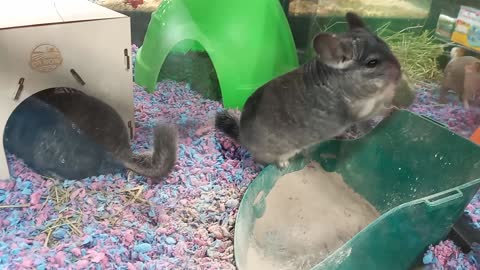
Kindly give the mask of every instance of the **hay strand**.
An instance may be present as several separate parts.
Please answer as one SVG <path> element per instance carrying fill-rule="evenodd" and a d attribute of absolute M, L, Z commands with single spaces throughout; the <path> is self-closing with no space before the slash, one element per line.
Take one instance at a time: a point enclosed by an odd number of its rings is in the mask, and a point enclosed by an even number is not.
<path fill-rule="evenodd" d="M 115 226 L 120 218 L 120 216 L 124 211 L 126 208 L 133 204 L 138 202 L 141 203 L 151 206 L 150 202 L 142 198 L 140 198 L 140 196 L 143 192 L 145 188 L 144 186 L 137 186 L 137 187 L 126 189 L 121 190 L 117 193 L 126 193 L 127 198 L 129 198 L 128 202 L 124 205 L 123 205 L 121 209 L 117 214 L 110 217 L 110 223 L 114 226 Z"/>
<path fill-rule="evenodd" d="M 23 208 L 28 207 L 31 205 L 29 204 L 20 204 L 16 205 L 0 205 L 0 209 L 15 208 Z"/>
<path fill-rule="evenodd" d="M 64 227 L 73 233 L 79 235 L 79 236 L 83 235 L 82 230 L 80 229 L 83 216 L 83 212 L 72 208 L 72 202 L 70 199 L 71 189 L 65 189 L 60 184 L 50 186 L 48 195 L 45 201 L 42 206 L 42 210 L 48 202 L 52 202 L 54 211 L 58 214 L 57 218 L 51 219 L 47 221 L 48 223 L 45 229 L 40 233 L 47 233 L 44 243 L 44 247 L 48 247 L 51 243 L 52 245 L 51 236 L 57 228 Z"/>
<path fill-rule="evenodd" d="M 421 81 L 430 82 L 439 80 L 442 74 L 441 70 L 438 69 L 438 57 L 443 54 L 444 45 L 436 41 L 432 31 L 421 31 L 422 26 L 409 27 L 397 32 L 389 30 L 390 23 L 387 23 L 376 30 L 377 34 L 389 45 L 392 51 L 400 61 L 403 71 L 412 82 L 415 83 Z"/>

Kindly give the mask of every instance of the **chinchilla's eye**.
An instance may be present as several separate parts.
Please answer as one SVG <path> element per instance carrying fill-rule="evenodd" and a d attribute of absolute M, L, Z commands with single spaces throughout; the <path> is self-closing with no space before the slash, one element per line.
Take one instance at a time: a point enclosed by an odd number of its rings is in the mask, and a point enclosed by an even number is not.
<path fill-rule="evenodd" d="M 378 60 L 374 59 L 371 60 L 367 62 L 367 67 L 369 68 L 373 68 L 377 66 L 378 64 Z"/>

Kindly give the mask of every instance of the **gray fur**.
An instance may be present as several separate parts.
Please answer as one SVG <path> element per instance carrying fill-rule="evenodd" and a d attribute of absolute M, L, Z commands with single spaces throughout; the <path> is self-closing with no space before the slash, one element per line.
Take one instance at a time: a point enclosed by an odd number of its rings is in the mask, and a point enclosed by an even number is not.
<path fill-rule="evenodd" d="M 133 171 L 135 171 L 144 175 L 152 177 L 160 177 L 168 175 L 175 165 L 177 156 L 176 154 L 177 150 L 177 130 L 167 125 L 157 125 L 154 130 L 154 146 L 153 153 L 130 154 L 130 159 L 125 161 L 125 166 Z"/>
<path fill-rule="evenodd" d="M 309 147 L 339 135 L 353 124 L 366 121 L 385 112 L 390 105 L 401 76 L 400 64 L 385 42 L 368 30 L 360 17 L 353 13 L 347 13 L 346 18 L 349 25 L 349 31 L 340 34 L 320 33 L 314 38 L 313 46 L 317 54 L 316 58 L 296 69 L 278 77 L 262 86 L 248 98 L 243 109 L 238 126 L 231 125 L 238 122 L 233 116 L 225 112 L 218 113 L 216 119 L 216 128 L 230 136 L 238 129 L 237 140 L 251 152 L 256 160 L 262 163 L 275 163 L 281 167 L 287 165 L 290 158 Z"/>
<path fill-rule="evenodd" d="M 28 165 L 41 173 L 49 175 L 58 175 L 63 178 L 76 179 L 96 170 L 105 173 L 110 168 L 118 171 L 118 161 L 127 168 L 143 176 L 152 177 L 155 182 L 159 178 L 167 175 L 173 168 L 176 161 L 177 149 L 177 132 L 174 127 L 162 124 L 157 125 L 154 129 L 154 147 L 153 152 L 149 153 L 134 154 L 131 149 L 129 137 L 126 126 L 121 118 L 113 108 L 96 98 L 80 92 L 58 92 L 44 91 L 24 101 L 13 114 L 16 120 L 28 121 L 32 117 L 38 117 L 35 129 L 24 132 L 29 128 L 28 124 L 17 121 L 13 122 L 9 120 L 5 137 L 7 141 L 6 147 L 8 151 L 24 159 Z"/>
<path fill-rule="evenodd" d="M 216 128 L 223 131 L 227 134 L 226 135 L 235 140 L 238 140 L 240 134 L 239 129 L 239 122 L 237 118 L 226 111 L 223 111 L 216 114 Z"/>
<path fill-rule="evenodd" d="M 156 125 L 154 132 L 154 146 L 153 153 L 134 154 L 131 149 L 128 132 L 124 123 L 120 116 L 111 106 L 92 96 L 87 95 L 81 92 L 67 93 L 64 92 L 46 96 L 42 99 L 56 108 L 75 124 L 88 136 L 92 138 L 95 142 L 103 146 L 116 158 L 121 161 L 129 169 L 141 175 L 153 178 L 157 178 L 165 176 L 172 170 L 176 160 L 177 142 L 177 131 L 172 127 L 165 125 Z"/>

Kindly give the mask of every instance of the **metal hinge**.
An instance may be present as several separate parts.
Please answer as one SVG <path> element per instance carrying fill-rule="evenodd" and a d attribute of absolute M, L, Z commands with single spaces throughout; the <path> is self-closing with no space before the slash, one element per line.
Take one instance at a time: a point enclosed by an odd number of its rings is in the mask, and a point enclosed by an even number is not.
<path fill-rule="evenodd" d="M 18 83 L 18 87 L 15 93 L 14 100 L 16 101 L 20 98 L 21 92 L 22 92 L 24 87 L 24 83 L 25 79 L 23 77 L 21 78 L 20 78 Z"/>
<path fill-rule="evenodd" d="M 128 126 L 130 134 L 130 139 L 133 139 L 133 130 L 132 121 L 128 121 Z"/>
<path fill-rule="evenodd" d="M 124 55 L 126 67 L 127 70 L 131 69 L 130 68 L 130 57 L 128 53 L 128 49 L 124 49 Z"/>
<path fill-rule="evenodd" d="M 84 80 L 81 77 L 74 69 L 70 69 L 70 72 L 76 81 L 83 86 L 84 85 L 86 84 Z"/>

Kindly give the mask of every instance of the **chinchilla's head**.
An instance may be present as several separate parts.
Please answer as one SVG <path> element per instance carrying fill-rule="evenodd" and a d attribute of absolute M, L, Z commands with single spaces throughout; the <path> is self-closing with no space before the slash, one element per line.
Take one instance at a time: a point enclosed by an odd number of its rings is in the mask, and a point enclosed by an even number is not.
<path fill-rule="evenodd" d="M 316 60 L 326 65 L 339 71 L 343 79 L 350 81 L 355 87 L 348 89 L 348 95 L 361 98 L 385 92 L 386 96 L 393 96 L 396 88 L 400 81 L 402 76 L 401 65 L 384 40 L 368 29 L 363 20 L 356 14 L 349 11 L 346 15 L 346 20 L 348 24 L 348 31 L 336 34 L 324 32 L 317 34 L 313 41 L 313 47 L 316 53 Z"/>

